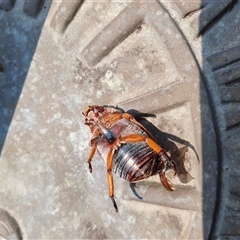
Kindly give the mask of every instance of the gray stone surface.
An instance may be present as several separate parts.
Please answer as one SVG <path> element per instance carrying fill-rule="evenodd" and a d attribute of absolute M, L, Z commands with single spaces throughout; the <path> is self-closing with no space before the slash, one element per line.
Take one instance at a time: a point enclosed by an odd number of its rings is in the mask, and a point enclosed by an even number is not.
<path fill-rule="evenodd" d="M 240 236 L 239 201 L 239 154 L 240 150 L 239 139 L 239 46 L 240 42 L 239 21 L 239 5 L 237 1 L 212 2 L 206 1 L 133 1 L 105 2 L 83 1 L 40 1 L 0 1 L 0 26 L 3 33 L 0 42 L 0 180 L 0 235 L 4 239 L 144 239 L 234 239 Z M 168 176 L 178 189 L 174 192 L 167 192 L 160 183 L 158 177 L 154 176 L 137 184 L 134 190 L 128 183 L 114 175 L 115 194 L 120 213 L 115 212 L 108 194 L 105 162 L 96 154 L 93 160 L 93 174 L 89 173 L 87 160 L 90 149 L 88 145 L 89 133 L 81 114 L 85 107 L 94 104 L 118 105 L 126 111 L 132 109 L 157 115 L 140 122 L 154 134 L 160 144 L 177 163 L 181 147 L 188 146 L 183 165 L 194 179 L 185 183 L 179 164 L 179 174 L 175 177 L 170 170 Z"/>

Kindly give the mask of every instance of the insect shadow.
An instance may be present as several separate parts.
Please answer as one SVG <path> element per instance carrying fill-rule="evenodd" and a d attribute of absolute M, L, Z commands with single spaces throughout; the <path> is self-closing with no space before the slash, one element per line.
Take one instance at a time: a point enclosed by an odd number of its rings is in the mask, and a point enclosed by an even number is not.
<path fill-rule="evenodd" d="M 157 115 L 147 113 L 143 113 L 138 111 L 134 109 L 131 109 L 126 112 L 130 114 L 141 124 L 151 133 L 156 140 L 159 145 L 167 152 L 171 155 L 171 159 L 174 161 L 176 168 L 177 175 L 179 179 L 182 183 L 186 183 L 193 179 L 193 178 L 187 171 L 184 164 L 185 159 L 185 155 L 188 150 L 188 148 L 191 148 L 195 154 L 198 161 L 199 163 L 199 157 L 193 145 L 189 142 L 172 134 L 167 133 L 160 130 L 145 118 L 147 117 L 151 117 L 155 118 L 156 116 Z M 135 183 L 130 183 L 130 187 L 135 196 L 139 199 L 144 199 L 137 193 L 136 189 L 137 187 Z M 181 148 L 178 148 L 176 144 L 173 142 L 177 142 L 183 145 L 185 146 Z"/>

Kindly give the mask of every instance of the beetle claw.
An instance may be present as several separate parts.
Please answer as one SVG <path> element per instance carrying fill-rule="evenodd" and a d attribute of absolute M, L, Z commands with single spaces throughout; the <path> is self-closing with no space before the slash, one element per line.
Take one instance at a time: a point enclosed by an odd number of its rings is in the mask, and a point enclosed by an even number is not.
<path fill-rule="evenodd" d="M 116 202 L 114 198 L 114 196 L 109 197 L 112 199 L 113 205 L 116 211 L 117 212 L 118 212 L 118 208 Z"/>
<path fill-rule="evenodd" d="M 171 183 L 165 175 L 165 172 L 161 173 L 159 173 L 160 179 L 162 183 L 167 190 L 172 191 L 176 190 L 175 186 Z"/>
<path fill-rule="evenodd" d="M 90 173 L 92 173 L 92 166 L 90 162 L 88 160 L 89 168 Z"/>

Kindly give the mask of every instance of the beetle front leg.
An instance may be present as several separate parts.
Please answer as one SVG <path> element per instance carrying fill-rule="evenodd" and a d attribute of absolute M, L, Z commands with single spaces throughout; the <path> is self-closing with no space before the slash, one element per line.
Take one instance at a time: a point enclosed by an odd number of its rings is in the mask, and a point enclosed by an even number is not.
<path fill-rule="evenodd" d="M 112 171 L 113 156 L 115 151 L 115 149 L 110 149 L 112 150 L 108 153 L 107 160 L 107 172 L 108 184 L 109 192 L 109 196 L 111 199 L 113 203 L 114 209 L 115 207 L 116 212 L 118 212 L 118 208 L 114 198 L 114 187 Z"/>
<path fill-rule="evenodd" d="M 92 146 L 89 156 L 88 161 L 87 161 L 89 166 L 89 170 L 91 174 L 92 172 L 92 167 L 91 162 L 94 155 L 96 151 L 97 147 L 98 146 Z"/>

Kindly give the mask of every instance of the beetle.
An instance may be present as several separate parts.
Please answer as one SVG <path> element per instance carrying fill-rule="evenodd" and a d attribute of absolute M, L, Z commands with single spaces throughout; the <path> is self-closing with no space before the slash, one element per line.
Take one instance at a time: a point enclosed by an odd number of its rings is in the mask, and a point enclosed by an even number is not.
<path fill-rule="evenodd" d="M 91 138 L 89 144 L 91 149 L 88 160 L 89 169 L 92 173 L 92 159 L 96 151 L 97 150 L 102 158 L 106 161 L 107 169 L 107 174 L 109 194 L 116 212 L 118 212 L 118 208 L 114 196 L 114 187 L 112 170 L 117 175 L 131 183 L 137 182 L 145 179 L 153 175 L 158 174 L 163 185 L 168 191 L 174 191 L 175 187 L 165 175 L 165 171 L 168 169 L 173 169 L 176 175 L 176 168 L 174 163 L 168 156 L 164 150 L 156 141 L 150 132 L 144 127 L 130 114 L 126 112 L 123 112 L 117 108 L 109 106 L 103 106 L 93 105 L 87 107 L 82 113 L 85 117 L 85 124 L 90 128 L 91 134 Z"/>

